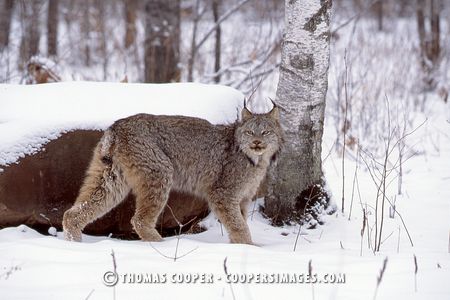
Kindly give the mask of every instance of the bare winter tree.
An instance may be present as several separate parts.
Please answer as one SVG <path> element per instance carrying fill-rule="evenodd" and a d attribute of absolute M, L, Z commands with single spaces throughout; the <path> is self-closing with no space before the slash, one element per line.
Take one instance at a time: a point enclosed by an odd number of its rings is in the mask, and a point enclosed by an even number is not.
<path fill-rule="evenodd" d="M 26 1 L 20 2 L 22 30 L 22 35 L 20 47 L 20 62 L 22 69 L 28 60 L 33 56 L 38 54 L 39 50 L 39 42 L 40 38 L 39 21 L 40 11 L 43 4 L 41 0 L 36 0 L 32 1 Z"/>
<path fill-rule="evenodd" d="M 216 27 L 215 34 L 215 56 L 214 73 L 215 73 L 217 74 L 214 78 L 215 83 L 219 83 L 221 78 L 221 75 L 217 73 L 221 68 L 221 27 L 220 25 Z M 212 11 L 213 13 L 214 23 L 217 23 L 219 19 L 219 11 L 221 3 L 221 0 L 212 0 Z"/>
<path fill-rule="evenodd" d="M 81 41 L 80 45 L 80 49 L 83 54 L 84 65 L 86 66 L 90 66 L 91 64 L 90 36 L 91 26 L 90 14 L 89 9 L 90 11 L 90 5 L 89 0 L 85 0 L 81 2 L 82 15 L 80 25 L 80 29 L 81 35 L 83 38 L 79 41 Z"/>
<path fill-rule="evenodd" d="M 193 34 L 191 42 L 191 46 L 190 55 L 188 59 L 188 81 L 193 81 L 193 69 L 195 64 L 196 56 L 201 46 L 207 41 L 209 37 L 212 33 L 216 33 L 216 41 L 215 52 L 216 58 L 215 69 L 217 66 L 218 61 L 220 61 L 220 56 L 217 60 L 217 48 L 221 41 L 221 33 L 220 25 L 227 19 L 237 11 L 244 5 L 251 0 L 241 0 L 229 8 L 226 12 L 219 16 L 220 0 L 213 0 L 214 25 L 209 29 L 207 31 L 198 42 L 196 41 L 197 29 L 198 23 L 203 13 L 199 11 L 199 5 L 200 1 L 197 0 L 195 5 L 194 12 L 195 14 L 193 22 L 194 23 Z M 220 78 L 216 74 L 215 79 Z"/>
<path fill-rule="evenodd" d="M 136 23 L 137 13 L 136 15 L 137 8 L 137 4 L 138 4 L 137 0 L 125 0 L 125 23 L 126 27 L 125 34 L 125 48 L 128 48 L 127 49 L 135 43 L 137 31 L 136 27 Z"/>
<path fill-rule="evenodd" d="M 381 31 L 383 30 L 383 0 L 378 0 L 373 4 L 373 8 L 374 12 L 376 15 L 377 16 L 378 30 Z"/>
<path fill-rule="evenodd" d="M 285 0 L 285 32 L 282 44 L 282 59 L 280 69 L 280 77 L 277 90 L 277 103 L 283 108 L 281 117 L 286 136 L 286 145 L 279 158 L 278 162 L 270 171 L 268 177 L 268 193 L 265 204 L 265 212 L 276 224 L 292 220 L 300 220 L 306 204 L 311 199 L 317 203 L 328 204 L 327 194 L 320 188 L 323 184 L 321 157 L 321 146 L 323 129 L 325 102 L 328 84 L 327 78 L 329 65 L 330 43 L 330 19 L 332 0 L 305 0 L 299 1 Z"/>
<path fill-rule="evenodd" d="M 420 56 L 422 69 L 424 73 L 424 81 L 427 89 L 433 88 L 436 84 L 433 73 L 436 68 L 440 58 L 441 53 L 440 38 L 440 12 L 443 6 L 440 0 L 417 0 L 417 5 L 416 10 L 418 30 L 420 46 Z M 426 21 L 429 21 L 429 27 L 426 26 Z M 425 13 L 428 9 L 429 14 Z"/>
<path fill-rule="evenodd" d="M 7 47 L 9 43 L 9 38 L 11 22 L 14 4 L 14 0 L 1 0 L 0 5 L 0 50 L 1 50 Z"/>
<path fill-rule="evenodd" d="M 58 24 L 58 7 L 59 1 L 57 0 L 49 0 L 48 6 L 47 27 L 47 50 L 48 56 L 56 56 L 57 54 L 57 46 Z"/>
<path fill-rule="evenodd" d="M 180 71 L 178 66 L 179 60 L 180 28 L 180 0 L 174 0 L 168 1 L 162 0 L 147 0 L 145 4 L 145 37 L 144 46 L 145 82 L 154 82 L 158 83 L 175 81 L 179 81 Z"/>
<path fill-rule="evenodd" d="M 101 0 L 95 0 L 93 7 L 94 17 L 95 15 L 94 22 L 94 28 L 98 35 L 98 40 L 97 38 L 98 43 L 97 52 L 102 61 L 103 71 L 103 80 L 107 81 L 106 80 L 108 71 L 107 70 L 109 59 L 107 44 L 106 20 L 107 16 L 105 1 Z"/>

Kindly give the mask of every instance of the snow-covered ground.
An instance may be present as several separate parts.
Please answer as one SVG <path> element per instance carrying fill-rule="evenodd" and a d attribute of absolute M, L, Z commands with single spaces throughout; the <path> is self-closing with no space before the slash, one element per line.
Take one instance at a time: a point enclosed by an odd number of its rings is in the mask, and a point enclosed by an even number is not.
<path fill-rule="evenodd" d="M 229 244 L 227 234 L 212 215 L 203 222 L 208 229 L 203 233 L 166 238 L 163 242 L 152 243 L 86 236 L 83 243 L 65 242 L 60 231 L 55 236 L 44 236 L 25 226 L 0 230 L 0 299 L 272 299 L 281 297 L 291 299 L 370 299 L 374 297 L 378 277 L 387 256 L 386 268 L 375 299 L 450 299 L 450 255 L 449 250 L 450 182 L 450 106 L 435 98 L 430 98 L 425 111 L 414 116 L 418 123 L 426 119 L 426 123 L 408 137 L 407 142 L 421 151 L 403 163 L 403 194 L 396 197 L 397 210 L 402 216 L 413 242 L 412 247 L 398 214 L 392 220 L 386 207 L 383 240 L 380 251 L 374 254 L 368 247 L 367 230 L 361 247 L 362 208 L 374 206 L 376 189 L 365 166 L 359 161 L 358 173 L 359 193 L 353 189 L 356 161 L 349 152 L 345 161 L 345 212 L 325 217 L 325 225 L 312 230 L 302 229 L 299 237 L 299 226 L 273 227 L 255 210 L 248 219 L 255 246 Z M 40 145 L 28 138 L 50 128 L 71 129 L 85 124 L 107 126 L 112 119 L 135 112 L 133 108 L 156 113 L 178 113 L 204 117 L 213 122 L 233 121 L 242 94 L 226 88 L 195 85 L 181 85 L 177 88 L 157 87 L 166 90 L 159 95 L 176 94 L 177 102 L 154 105 L 154 87 L 139 85 L 73 83 L 28 87 L 0 86 L 0 101 L 15 99 L 21 104 L 5 101 L 7 109 L 0 112 L 0 131 L 2 138 L 2 151 L 18 141 L 32 142 L 34 148 Z M 342 188 L 341 154 L 335 151 L 332 145 L 336 139 L 334 125 L 328 121 L 323 144 L 324 169 L 329 188 L 338 206 L 341 202 Z M 56 119 L 62 123 L 48 123 L 49 116 L 44 113 L 49 106 L 61 107 Z M 103 282 L 115 279 L 107 272 L 114 270 L 112 251 L 119 276 L 116 287 L 109 287 Z M 38 92 L 46 96 L 35 103 L 26 101 Z M 108 109 L 105 119 L 92 120 L 102 109 Z M 64 91 L 65 98 L 59 103 L 52 102 L 55 95 Z M 396 180 L 386 192 L 388 197 L 395 196 Z M 204 100 L 187 100 L 196 93 L 205 94 Z M 314 285 L 308 282 L 309 265 L 313 276 Z M 119 105 L 115 99 L 125 98 L 127 105 Z M 351 216 L 349 220 L 352 189 L 354 196 Z M 327 283 L 337 279 L 346 278 L 344 283 Z M 210 99 L 221 94 L 220 104 Z M 197 275 L 201 277 L 195 282 L 185 282 Z M 369 227 L 374 225 L 373 215 L 369 215 Z M 65 119 L 76 112 L 80 112 L 76 118 Z M 417 260 L 417 273 L 415 277 L 414 254 Z M 19 128 L 26 128 L 27 133 L 22 133 Z M 10 153 L 5 159 L 11 163 Z M 144 104 L 135 97 L 148 101 Z M 21 148 L 14 153 L 29 150 Z M 144 277 L 147 283 L 139 283 Z"/>

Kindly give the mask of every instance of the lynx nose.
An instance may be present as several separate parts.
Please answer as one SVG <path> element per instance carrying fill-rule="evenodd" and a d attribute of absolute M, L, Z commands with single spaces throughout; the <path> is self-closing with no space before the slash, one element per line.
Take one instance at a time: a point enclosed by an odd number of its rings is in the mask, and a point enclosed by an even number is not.
<path fill-rule="evenodd" d="M 255 140 L 254 139 L 253 144 L 257 146 L 261 144 L 262 142 L 259 140 Z"/>

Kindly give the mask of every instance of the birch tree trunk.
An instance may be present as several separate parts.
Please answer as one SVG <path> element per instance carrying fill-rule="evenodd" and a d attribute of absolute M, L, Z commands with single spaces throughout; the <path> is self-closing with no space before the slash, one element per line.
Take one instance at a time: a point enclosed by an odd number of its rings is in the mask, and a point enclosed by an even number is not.
<path fill-rule="evenodd" d="M 325 102 L 328 84 L 327 78 L 329 65 L 330 26 L 329 28 L 332 0 L 285 0 L 285 33 L 282 45 L 282 60 L 280 68 L 280 77 L 277 92 L 277 104 L 282 107 L 281 121 L 285 132 L 286 143 L 277 163 L 268 173 L 268 194 L 265 201 L 265 212 L 276 224 L 301 220 L 308 199 L 326 206 L 328 202 L 328 197 L 321 187 L 323 184 L 321 158 L 321 146 L 323 130 Z M 317 205 L 310 202 L 308 208 Z"/>

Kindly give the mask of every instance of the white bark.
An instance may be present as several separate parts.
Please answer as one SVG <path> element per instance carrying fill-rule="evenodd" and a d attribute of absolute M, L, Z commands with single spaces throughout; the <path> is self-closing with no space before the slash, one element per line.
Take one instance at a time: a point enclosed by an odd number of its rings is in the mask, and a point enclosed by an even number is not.
<path fill-rule="evenodd" d="M 282 124 L 286 134 L 286 143 L 277 163 L 270 171 L 268 177 L 268 193 L 265 212 L 276 221 L 285 221 L 296 217 L 301 203 L 305 197 L 300 194 L 313 184 L 321 183 L 322 178 L 321 157 L 321 145 L 323 129 L 325 102 L 328 83 L 327 79 L 329 63 L 329 52 L 331 0 L 285 0 L 285 33 L 282 46 L 282 58 L 280 70 L 280 78 L 277 91 L 277 103 L 283 108 L 281 116 Z"/>

